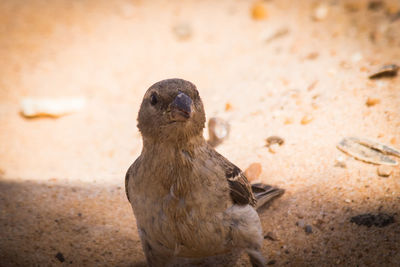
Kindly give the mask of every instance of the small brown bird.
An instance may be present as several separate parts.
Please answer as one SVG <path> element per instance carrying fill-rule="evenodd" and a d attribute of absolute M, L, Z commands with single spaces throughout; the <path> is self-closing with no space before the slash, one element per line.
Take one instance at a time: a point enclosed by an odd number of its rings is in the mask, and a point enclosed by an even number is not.
<path fill-rule="evenodd" d="M 252 187 L 241 170 L 213 149 L 203 138 L 203 129 L 206 121 L 203 105 L 195 85 L 182 79 L 167 79 L 152 85 L 145 94 L 138 114 L 138 127 L 143 137 L 143 148 L 141 154 L 127 171 L 125 183 L 127 197 L 132 206 L 143 248 L 149 266 L 169 266 L 175 264 L 192 264 L 204 261 L 203 264 L 229 254 L 234 255 L 243 250 L 249 255 L 252 266 L 265 266 L 265 260 L 260 251 L 262 246 L 263 238 L 260 220 L 255 208 L 282 194 L 284 190 L 259 184 Z"/>

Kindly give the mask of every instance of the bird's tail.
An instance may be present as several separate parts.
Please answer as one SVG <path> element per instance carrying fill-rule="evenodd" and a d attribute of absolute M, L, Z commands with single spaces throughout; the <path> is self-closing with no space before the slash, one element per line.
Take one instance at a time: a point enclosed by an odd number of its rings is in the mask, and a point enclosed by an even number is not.
<path fill-rule="evenodd" d="M 268 185 L 266 185 L 261 183 L 251 184 L 252 190 L 253 192 L 257 201 L 256 205 L 256 209 L 258 209 L 266 204 L 275 198 L 281 196 L 285 191 L 286 190 L 282 189 Z"/>

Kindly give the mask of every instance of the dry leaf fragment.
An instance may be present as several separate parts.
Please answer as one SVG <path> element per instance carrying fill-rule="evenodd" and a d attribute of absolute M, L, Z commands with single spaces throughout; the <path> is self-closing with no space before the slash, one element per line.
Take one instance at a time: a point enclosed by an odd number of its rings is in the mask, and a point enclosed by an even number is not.
<path fill-rule="evenodd" d="M 378 151 L 386 155 L 391 155 L 395 156 L 400 157 L 400 151 L 393 147 L 374 141 L 364 138 L 350 137 L 349 139 L 353 141 L 363 145 L 370 148 Z"/>
<path fill-rule="evenodd" d="M 366 162 L 381 165 L 389 165 L 394 166 L 398 164 L 396 161 L 384 155 L 378 150 L 376 146 L 372 147 L 367 146 L 363 144 L 359 143 L 358 139 L 350 137 L 351 138 L 343 138 L 337 146 L 338 149 L 348 154 L 356 159 Z"/>

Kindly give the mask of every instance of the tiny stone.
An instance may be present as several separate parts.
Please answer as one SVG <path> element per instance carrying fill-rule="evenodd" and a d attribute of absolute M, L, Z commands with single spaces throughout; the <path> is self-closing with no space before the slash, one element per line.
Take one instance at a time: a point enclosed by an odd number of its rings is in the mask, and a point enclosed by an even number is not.
<path fill-rule="evenodd" d="M 376 98 L 368 98 L 366 102 L 366 105 L 369 107 L 373 106 L 380 103 L 380 99 Z"/>
<path fill-rule="evenodd" d="M 363 59 L 363 55 L 359 52 L 355 53 L 351 56 L 351 61 L 354 63 L 356 63 L 362 60 Z"/>
<path fill-rule="evenodd" d="M 291 124 L 293 123 L 293 119 L 291 118 L 285 118 L 284 124 L 286 125 Z"/>
<path fill-rule="evenodd" d="M 228 101 L 225 105 L 225 111 L 228 111 L 232 110 L 232 106 Z"/>
<path fill-rule="evenodd" d="M 314 59 L 318 58 L 319 54 L 318 52 L 313 52 L 309 53 L 306 57 L 306 59 L 310 60 L 314 60 Z"/>
<path fill-rule="evenodd" d="M 296 225 L 300 227 L 300 228 L 304 228 L 305 224 L 304 220 L 300 220 L 296 222 Z"/>
<path fill-rule="evenodd" d="M 269 265 L 274 265 L 276 262 L 276 260 L 271 260 L 266 264 Z"/>
<path fill-rule="evenodd" d="M 305 226 L 305 231 L 307 234 L 311 234 L 312 232 L 312 226 L 308 225 Z"/>
<path fill-rule="evenodd" d="M 183 41 L 184 40 L 188 40 L 192 35 L 192 30 L 190 25 L 186 23 L 181 23 L 179 24 L 178 24 L 173 27 L 173 31 L 175 35 L 178 39 Z"/>
<path fill-rule="evenodd" d="M 323 5 L 318 5 L 314 10 L 314 12 L 312 18 L 316 21 L 320 21 L 324 20 L 327 16 L 328 14 L 328 10 L 327 6 Z"/>
<path fill-rule="evenodd" d="M 336 158 L 334 166 L 335 166 L 335 167 L 346 168 L 345 158 L 342 156 L 340 156 Z"/>
<path fill-rule="evenodd" d="M 378 175 L 382 177 L 388 177 L 392 174 L 393 168 L 390 166 L 384 165 L 382 165 L 378 167 L 377 170 Z"/>
<path fill-rule="evenodd" d="M 255 20 L 261 20 L 266 19 L 268 15 L 266 7 L 260 2 L 256 2 L 253 6 L 251 12 L 252 18 Z"/>
<path fill-rule="evenodd" d="M 58 252 L 55 256 L 60 262 L 64 262 L 65 260 L 65 259 L 62 253 L 60 252 Z"/>
<path fill-rule="evenodd" d="M 279 145 L 280 144 L 273 144 L 269 146 L 268 145 L 268 149 L 270 153 L 275 154 L 277 152 Z"/>
<path fill-rule="evenodd" d="M 308 124 L 309 123 L 313 120 L 313 117 L 310 115 L 305 115 L 301 120 L 301 124 L 304 125 Z"/>
<path fill-rule="evenodd" d="M 346 204 L 347 203 L 351 203 L 351 200 L 349 199 L 345 199 Z"/>

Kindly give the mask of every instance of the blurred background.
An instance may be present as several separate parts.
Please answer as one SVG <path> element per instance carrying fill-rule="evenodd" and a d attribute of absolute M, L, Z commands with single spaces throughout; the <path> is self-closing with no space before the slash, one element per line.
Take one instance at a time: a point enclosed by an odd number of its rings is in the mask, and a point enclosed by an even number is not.
<path fill-rule="evenodd" d="M 400 169 L 394 166 L 386 178 L 378 174 L 377 166 L 358 161 L 339 151 L 336 146 L 342 137 L 353 136 L 371 139 L 400 148 L 400 77 L 369 79 L 370 74 L 386 64 L 400 64 L 400 0 L 298 1 L 282 0 L 256 1 L 234 0 L 168 1 L 156 0 L 106 1 L 28 0 L 20 1 L 2 0 L 0 4 L 0 237 L 0 266 L 69 265 L 141 266 L 145 264 L 133 214 L 124 192 L 125 171 L 141 152 L 141 138 L 136 126 L 137 112 L 145 90 L 160 79 L 183 78 L 196 84 L 205 105 L 207 118 L 218 117 L 230 123 L 230 135 L 216 149 L 245 171 L 251 164 L 258 167 L 254 179 L 287 189 L 285 195 L 260 214 L 266 237 L 262 251 L 270 264 L 295 266 L 332 265 L 394 266 L 400 262 Z M 73 113 L 55 118 L 47 116 L 24 117 L 23 99 L 55 99 L 84 98 L 84 105 Z M 383 213 L 394 219 L 392 223 L 384 227 L 358 225 L 349 221 L 352 216 Z M 266 147 L 266 137 L 279 136 L 285 143 L 272 149 Z M 237 266 L 248 266 L 248 260 L 242 257 Z"/>

